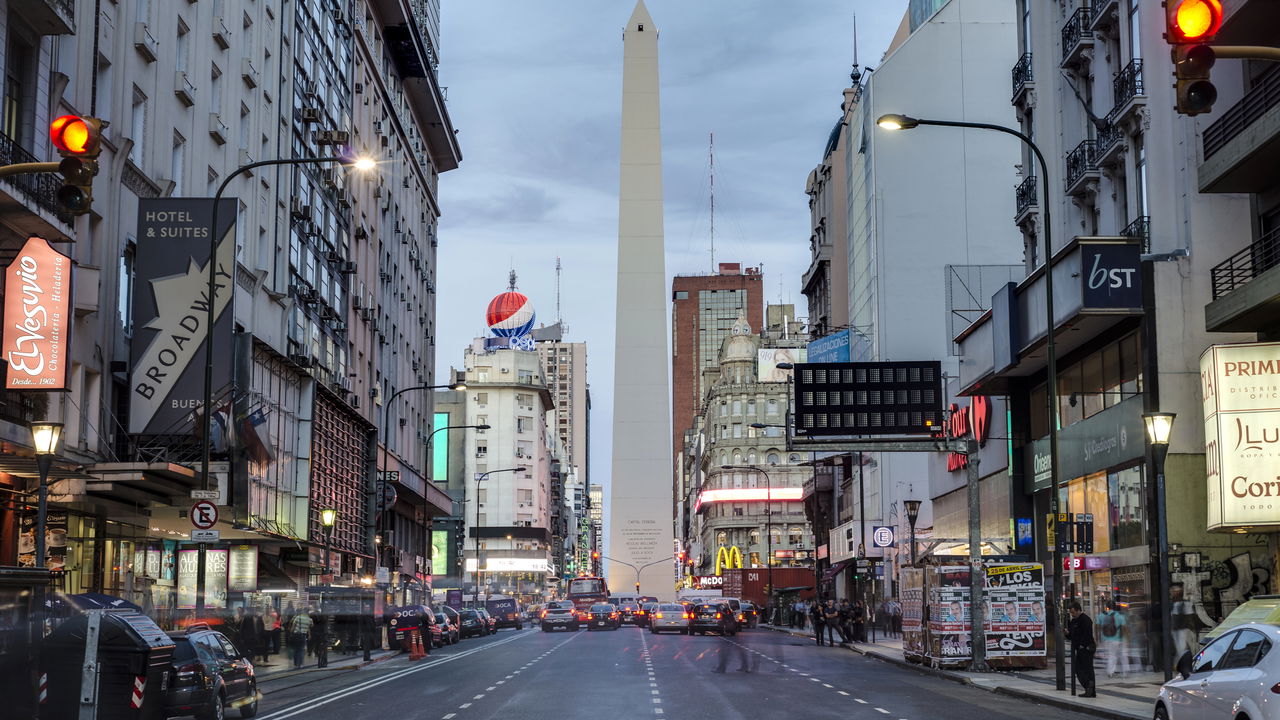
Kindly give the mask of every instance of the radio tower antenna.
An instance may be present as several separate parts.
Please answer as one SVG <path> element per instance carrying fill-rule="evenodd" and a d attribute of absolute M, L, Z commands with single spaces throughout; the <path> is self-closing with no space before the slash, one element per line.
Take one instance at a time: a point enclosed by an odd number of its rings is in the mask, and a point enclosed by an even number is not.
<path fill-rule="evenodd" d="M 555 264 L 556 282 L 555 290 L 556 294 L 556 316 L 557 324 L 562 324 L 561 309 L 561 276 L 562 272 L 561 259 L 557 255 Z"/>
<path fill-rule="evenodd" d="M 709 135 L 710 190 L 710 247 L 711 269 L 713 273 L 716 271 L 715 250 L 715 203 L 714 180 L 714 134 L 712 131 Z"/>
<path fill-rule="evenodd" d="M 851 81 L 854 86 L 858 86 L 861 78 L 861 72 L 858 59 L 856 12 L 853 17 L 853 62 L 851 72 Z"/>

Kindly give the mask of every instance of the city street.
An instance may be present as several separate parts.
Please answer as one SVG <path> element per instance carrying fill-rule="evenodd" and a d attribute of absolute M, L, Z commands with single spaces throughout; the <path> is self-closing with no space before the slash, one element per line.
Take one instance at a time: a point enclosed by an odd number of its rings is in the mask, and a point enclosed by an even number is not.
<path fill-rule="evenodd" d="M 812 718 L 884 718 L 920 720 L 945 716 L 950 720 L 1025 718 L 1032 712 L 1041 720 L 1080 718 L 1078 714 L 1002 696 L 862 657 L 841 648 L 819 647 L 804 639 L 762 630 L 743 632 L 733 638 L 655 634 L 626 626 L 618 631 L 543 633 L 536 630 L 512 631 L 434 651 L 428 659 L 412 663 L 403 657 L 316 680 L 316 673 L 264 683 L 260 715 L 265 720 L 328 718 L 347 720 L 384 720 L 403 717 L 460 720 L 521 717 L 536 720 L 574 718 L 676 718 L 728 720 L 774 716 L 781 710 L 799 711 Z"/>

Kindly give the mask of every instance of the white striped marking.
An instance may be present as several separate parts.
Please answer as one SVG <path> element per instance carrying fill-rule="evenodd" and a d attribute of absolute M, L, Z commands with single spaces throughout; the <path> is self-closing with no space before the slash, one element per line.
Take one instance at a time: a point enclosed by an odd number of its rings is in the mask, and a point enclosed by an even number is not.
<path fill-rule="evenodd" d="M 890 714 L 890 712 L 889 711 L 882 708 L 876 707 L 875 710 L 884 714 Z"/>
<path fill-rule="evenodd" d="M 473 704 L 469 702 L 463 704 L 459 706 L 459 709 L 464 709 L 468 708 Z"/>
<path fill-rule="evenodd" d="M 442 720 L 451 720 L 451 718 L 455 717 L 457 713 L 448 713 L 442 717 Z"/>
<path fill-rule="evenodd" d="M 867 704 L 867 701 L 860 698 L 855 698 L 855 702 L 856 702 L 860 704 Z"/>
<path fill-rule="evenodd" d="M 483 694 L 478 694 L 473 697 L 473 700 L 477 700 L 481 699 L 486 696 L 482 693 Z"/>
<path fill-rule="evenodd" d="M 848 696 L 849 694 L 848 692 L 841 690 L 836 691 L 840 694 L 844 696 Z"/>

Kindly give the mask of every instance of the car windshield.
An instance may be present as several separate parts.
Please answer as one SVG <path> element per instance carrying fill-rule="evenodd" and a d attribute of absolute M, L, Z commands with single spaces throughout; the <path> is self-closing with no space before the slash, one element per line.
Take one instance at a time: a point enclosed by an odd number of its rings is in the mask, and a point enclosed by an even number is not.
<path fill-rule="evenodd" d="M 715 612 L 720 610 L 719 606 L 710 604 L 703 604 L 696 607 L 699 612 Z"/>
<path fill-rule="evenodd" d="M 614 606 L 607 604 L 599 604 L 591 607 L 591 612 L 612 612 L 615 610 Z"/>
<path fill-rule="evenodd" d="M 668 611 L 679 612 L 683 612 L 685 608 L 683 605 L 675 604 L 662 604 L 657 609 L 664 612 Z"/>

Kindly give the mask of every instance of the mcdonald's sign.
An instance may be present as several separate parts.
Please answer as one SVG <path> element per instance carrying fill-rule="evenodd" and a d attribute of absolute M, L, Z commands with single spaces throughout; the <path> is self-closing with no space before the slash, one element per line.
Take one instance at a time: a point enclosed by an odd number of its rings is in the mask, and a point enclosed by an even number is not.
<path fill-rule="evenodd" d="M 741 569 L 743 560 L 741 550 L 735 546 L 722 546 L 717 551 L 716 557 L 715 572 L 717 576 L 721 575 L 723 569 Z"/>

